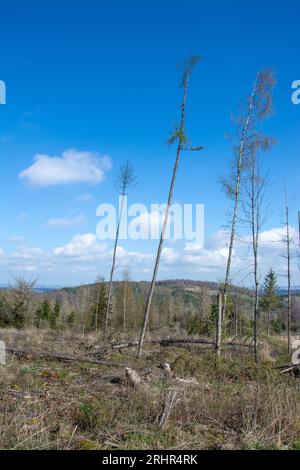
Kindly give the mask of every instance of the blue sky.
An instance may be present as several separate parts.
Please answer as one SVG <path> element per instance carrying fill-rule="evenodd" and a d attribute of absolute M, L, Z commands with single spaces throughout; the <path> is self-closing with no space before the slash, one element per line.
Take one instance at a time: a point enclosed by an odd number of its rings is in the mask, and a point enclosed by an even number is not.
<path fill-rule="evenodd" d="M 230 155 L 230 147 L 225 134 L 233 130 L 230 117 L 250 90 L 257 71 L 265 67 L 274 67 L 278 81 L 274 95 L 276 114 L 266 123 L 265 130 L 278 139 L 278 144 L 263 158 L 272 183 L 268 193 L 274 211 L 265 228 L 271 238 L 283 224 L 283 186 L 288 185 L 292 228 L 296 230 L 299 199 L 300 106 L 291 104 L 291 83 L 300 78 L 299 53 L 299 21 L 300 5 L 290 0 L 219 1 L 135 0 L 13 1 L 1 5 L 0 45 L 1 49 L 0 79 L 5 81 L 7 88 L 7 105 L 0 105 L 0 154 L 2 169 L 0 175 L 1 213 L 0 246 L 0 283 L 7 283 L 12 275 L 21 274 L 37 277 L 40 284 L 61 285 L 92 281 L 98 273 L 107 276 L 113 243 L 107 242 L 105 247 L 88 235 L 95 234 L 97 221 L 96 208 L 100 202 L 118 202 L 113 180 L 120 164 L 129 158 L 135 168 L 139 183 L 130 194 L 129 203 L 138 202 L 148 204 L 165 202 L 174 158 L 174 149 L 164 145 L 169 133 L 179 116 L 180 93 L 176 64 L 192 52 L 202 56 L 192 78 L 188 104 L 187 128 L 194 144 L 204 144 L 205 150 L 198 154 L 185 154 L 181 162 L 174 198 L 175 202 L 205 204 L 205 230 L 206 244 L 202 253 L 182 255 L 183 246 L 166 245 L 160 278 L 179 277 L 217 280 L 223 277 L 224 237 L 219 231 L 227 220 L 228 202 L 220 190 L 218 180 L 226 171 Z M 36 154 L 59 157 L 69 149 L 110 156 L 112 168 L 103 170 L 103 179 L 98 185 L 81 182 L 34 187 L 18 176 L 32 165 Z M 135 279 L 150 278 L 156 242 L 121 242 L 119 275 L 128 264 Z M 267 240 L 262 248 L 262 274 L 271 266 Z M 272 262 L 280 275 L 285 267 L 278 248 L 278 257 Z M 237 273 L 249 255 L 243 254 L 235 268 Z"/>

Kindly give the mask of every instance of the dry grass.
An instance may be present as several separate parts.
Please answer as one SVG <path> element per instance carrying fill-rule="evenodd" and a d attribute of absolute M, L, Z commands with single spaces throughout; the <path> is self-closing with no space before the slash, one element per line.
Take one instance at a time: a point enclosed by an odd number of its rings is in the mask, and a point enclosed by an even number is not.
<path fill-rule="evenodd" d="M 109 360 L 129 364 L 141 372 L 149 368 L 147 378 L 151 392 L 146 395 L 130 389 L 123 380 L 116 383 L 110 383 L 110 376 L 124 377 L 124 368 L 74 363 L 70 364 L 52 361 L 9 358 L 7 366 L 0 366 L 0 440 L 2 449 L 213 449 L 299 448 L 300 440 L 300 416 L 299 379 L 284 377 L 274 370 L 272 362 L 267 360 L 256 366 L 250 357 L 234 353 L 218 360 L 213 353 L 171 348 L 154 347 L 143 359 L 137 360 L 133 351 L 109 354 Z M 97 339 L 93 334 L 87 337 L 66 335 L 62 336 L 49 332 L 2 330 L 1 336 L 9 345 L 76 354 L 84 354 L 96 344 Z M 177 390 L 177 395 L 180 401 L 172 411 L 169 420 L 162 429 L 157 429 L 157 421 L 163 401 L 170 387 Z M 179 377 L 195 377 L 199 385 L 185 386 L 167 381 L 158 365 L 166 360 Z"/>

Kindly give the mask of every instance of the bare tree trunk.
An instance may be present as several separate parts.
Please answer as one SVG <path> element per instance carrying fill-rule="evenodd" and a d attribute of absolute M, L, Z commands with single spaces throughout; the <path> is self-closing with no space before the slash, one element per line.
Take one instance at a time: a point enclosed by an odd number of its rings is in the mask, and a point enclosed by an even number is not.
<path fill-rule="evenodd" d="M 98 329 L 98 323 L 99 311 L 100 295 L 100 287 L 99 285 L 98 291 L 97 302 L 95 316 L 95 330 L 97 333 Z"/>
<path fill-rule="evenodd" d="M 291 240 L 290 241 L 289 219 L 289 209 L 288 205 L 287 196 L 286 197 L 286 232 L 287 254 L 287 269 L 288 291 L 288 303 L 287 322 L 287 326 L 288 348 L 288 354 L 292 353 L 291 352 L 291 271 L 290 267 L 291 263 L 290 244 Z"/>
<path fill-rule="evenodd" d="M 237 293 L 237 289 L 235 289 L 235 306 L 234 310 L 235 310 L 234 314 L 235 324 L 235 336 L 238 336 L 239 333 L 238 328 L 238 306 Z"/>
<path fill-rule="evenodd" d="M 124 280 L 123 289 L 124 289 L 123 292 L 123 332 L 125 335 L 126 331 L 126 316 L 127 298 L 127 280 Z"/>
<path fill-rule="evenodd" d="M 165 234 L 169 217 L 170 208 L 172 199 L 175 181 L 180 158 L 181 148 L 181 143 L 179 143 L 177 153 L 176 160 L 173 172 L 168 201 L 161 235 L 157 253 L 153 275 L 149 293 L 148 295 L 146 307 L 145 312 L 144 320 L 140 337 L 139 350 L 139 356 L 143 355 L 142 354 L 142 346 L 144 341 L 147 325 L 148 325 L 150 309 L 155 286 L 161 254 L 163 246 Z"/>
<path fill-rule="evenodd" d="M 298 247 L 300 250 L 300 211 L 298 211 Z"/>
<path fill-rule="evenodd" d="M 105 319 L 105 337 L 107 340 L 109 325 L 109 316 L 111 304 L 111 300 L 113 283 L 113 277 L 115 269 L 116 254 L 118 243 L 120 227 L 124 204 L 124 200 L 127 193 L 128 188 L 136 184 L 136 177 L 133 168 L 128 161 L 124 165 L 120 167 L 119 173 L 117 179 L 117 183 L 118 189 L 122 199 L 119 214 L 118 222 L 114 247 L 112 265 L 110 275 L 109 285 Z"/>
<path fill-rule="evenodd" d="M 238 217 L 239 199 L 243 164 L 245 148 L 246 144 L 245 144 L 253 113 L 255 94 L 255 85 L 249 103 L 247 116 L 243 127 L 240 141 L 239 145 L 237 165 L 236 178 L 234 192 L 234 205 L 232 218 L 231 225 L 231 230 L 227 262 L 225 278 L 223 287 L 221 291 L 223 296 L 222 317 L 222 321 L 220 327 L 222 330 L 222 323 L 226 316 L 227 306 L 227 294 L 229 286 L 232 261 L 233 249 L 236 236 L 236 228 Z"/>
<path fill-rule="evenodd" d="M 106 312 L 105 321 L 105 337 L 106 339 L 108 335 L 109 321 L 109 316 L 111 300 L 112 292 L 113 275 L 114 275 L 116 259 L 116 254 L 118 243 L 120 227 L 121 219 L 123 210 L 125 193 L 124 190 L 122 194 L 122 199 L 120 211 L 118 221 L 116 235 L 114 246 L 113 257 L 112 265 L 110 275 L 107 300 Z"/>
<path fill-rule="evenodd" d="M 268 212 L 266 207 L 264 207 L 265 197 L 265 188 L 267 184 L 267 180 L 261 173 L 261 162 L 257 154 L 260 150 L 266 150 L 270 145 L 270 140 L 260 135 L 254 139 L 247 158 L 246 167 L 246 175 L 244 185 L 244 193 L 245 198 L 243 202 L 245 221 L 249 227 L 251 235 L 251 244 L 253 256 L 254 295 L 253 310 L 253 330 L 254 352 L 255 362 L 258 362 L 258 331 L 259 309 L 259 292 L 260 288 L 259 279 L 258 264 L 259 260 L 258 256 L 259 252 L 259 235 L 263 225 L 268 217 Z"/>
<path fill-rule="evenodd" d="M 254 250 L 254 260 L 255 258 L 254 267 L 255 291 L 254 310 L 254 325 L 253 329 L 254 343 L 254 350 L 255 362 L 259 361 L 258 360 L 258 353 L 257 349 L 258 339 L 257 340 L 258 334 L 258 325 L 259 303 L 259 288 L 258 273 L 257 252 L 257 245 Z"/>
<path fill-rule="evenodd" d="M 235 336 L 238 336 L 239 332 L 239 322 L 238 309 L 239 311 L 238 296 L 237 289 L 235 289 L 235 322 Z"/>
<path fill-rule="evenodd" d="M 222 301 L 223 297 L 221 291 L 218 296 L 218 307 L 216 335 L 216 351 L 218 356 L 222 355 L 221 354 L 221 348 L 222 340 L 221 342 L 222 328 L 222 314 L 223 310 Z"/>
<path fill-rule="evenodd" d="M 269 308 L 268 310 L 268 314 L 267 323 L 268 321 L 267 330 L 267 335 L 270 336 L 271 328 L 271 312 Z"/>
<path fill-rule="evenodd" d="M 234 197 L 234 204 L 231 225 L 231 230 L 228 255 L 224 284 L 220 291 L 223 293 L 223 313 L 222 318 L 224 319 L 226 315 L 227 305 L 226 296 L 229 286 L 234 242 L 236 237 L 236 229 L 238 218 L 238 214 L 242 175 L 244 168 L 244 163 L 247 156 L 248 152 L 253 144 L 253 139 L 257 138 L 259 134 L 256 130 L 256 124 L 261 122 L 272 113 L 272 99 L 271 92 L 275 82 L 272 70 L 267 69 L 260 72 L 257 76 L 251 96 L 247 100 L 247 106 L 245 114 L 241 113 L 238 117 L 238 130 L 240 138 L 236 156 L 236 162 L 234 162 L 235 173 L 232 176 L 230 184 L 225 184 L 225 188 L 229 190 L 229 194 Z"/>
<path fill-rule="evenodd" d="M 239 147 L 238 160 L 237 165 L 236 182 L 234 196 L 234 207 L 232 220 L 231 227 L 231 232 L 229 248 L 226 271 L 223 294 L 225 294 L 228 288 L 229 283 L 232 260 L 233 247 L 235 239 L 236 233 L 236 228 L 238 215 L 239 197 L 241 181 L 242 172 L 242 168 L 244 156 L 245 142 L 249 128 L 253 110 L 254 104 L 255 90 L 254 88 L 249 105 L 247 117 L 243 128 L 240 142 Z"/>
<path fill-rule="evenodd" d="M 252 157 L 250 165 L 251 165 L 251 192 L 250 196 L 251 212 L 251 222 L 250 220 L 252 235 L 252 246 L 254 262 L 254 279 L 255 289 L 254 296 L 253 325 L 254 351 L 255 362 L 258 362 L 257 347 L 258 325 L 259 297 L 259 290 L 258 267 L 258 241 L 260 225 L 259 220 L 260 216 L 259 211 L 260 211 L 258 201 L 258 191 L 256 187 L 257 174 L 257 162 L 255 152 Z"/>
<path fill-rule="evenodd" d="M 176 156 L 169 192 L 166 210 L 162 230 L 157 252 L 153 275 L 145 309 L 144 318 L 139 341 L 138 354 L 140 357 L 142 354 L 142 349 L 149 320 L 150 310 L 152 300 L 157 277 L 158 270 L 167 226 L 169 218 L 170 209 L 172 201 L 175 182 L 182 150 L 185 149 L 186 142 L 185 131 L 185 111 L 187 94 L 191 69 L 194 64 L 191 59 L 184 71 L 183 80 L 184 95 L 181 110 L 181 121 L 179 130 L 175 131 L 175 136 L 178 141 Z"/>

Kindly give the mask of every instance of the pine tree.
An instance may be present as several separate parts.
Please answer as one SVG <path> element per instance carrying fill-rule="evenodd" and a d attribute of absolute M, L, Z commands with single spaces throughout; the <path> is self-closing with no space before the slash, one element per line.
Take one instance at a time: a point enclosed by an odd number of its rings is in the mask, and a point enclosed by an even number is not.
<path fill-rule="evenodd" d="M 49 321 L 49 322 L 51 329 L 56 329 L 57 325 L 57 321 L 59 317 L 61 309 L 61 306 L 57 301 L 52 309 L 50 310 Z"/>
<path fill-rule="evenodd" d="M 41 305 L 38 305 L 38 306 L 35 312 L 35 325 L 38 329 L 40 327 L 42 319 L 42 309 Z"/>
<path fill-rule="evenodd" d="M 106 322 L 105 324 L 106 318 L 107 309 L 108 301 L 108 297 L 107 286 L 103 278 L 99 277 L 94 290 L 93 294 L 92 315 L 92 322 L 91 327 L 97 331 L 103 329 L 105 330 Z M 109 313 L 111 313 L 111 304 L 109 307 Z"/>
<path fill-rule="evenodd" d="M 11 320 L 11 308 L 7 300 L 4 295 L 0 292 L 0 328 L 8 326 L 12 323 Z"/>
<path fill-rule="evenodd" d="M 44 321 L 48 321 L 50 320 L 51 312 L 51 307 L 49 302 L 46 298 L 42 303 L 39 304 L 36 310 L 35 315 L 35 325 L 38 327 L 40 327 L 42 322 Z"/>
<path fill-rule="evenodd" d="M 72 328 L 74 326 L 75 318 L 75 312 L 73 311 L 71 312 L 70 312 L 66 319 L 66 324 L 67 322 L 68 327 Z"/>
<path fill-rule="evenodd" d="M 270 336 L 271 319 L 271 315 L 274 310 L 279 304 L 279 298 L 277 294 L 278 289 L 276 273 L 271 269 L 265 278 L 263 285 L 263 295 L 261 301 L 261 306 L 263 311 L 267 313 L 267 332 Z"/>

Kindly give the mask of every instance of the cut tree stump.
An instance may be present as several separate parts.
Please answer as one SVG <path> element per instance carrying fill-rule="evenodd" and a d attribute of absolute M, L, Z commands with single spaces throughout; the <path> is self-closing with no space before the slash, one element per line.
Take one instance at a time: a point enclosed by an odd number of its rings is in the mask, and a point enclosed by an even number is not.
<path fill-rule="evenodd" d="M 135 370 L 129 367 L 125 367 L 125 374 L 127 382 L 132 388 L 138 391 L 148 392 L 150 389 L 149 385 L 143 380 Z"/>
<path fill-rule="evenodd" d="M 159 367 L 163 369 L 165 374 L 166 379 L 170 379 L 185 385 L 199 385 L 198 381 L 194 378 L 181 378 L 177 376 L 174 372 L 172 372 L 170 364 L 166 362 L 163 362 Z"/>

